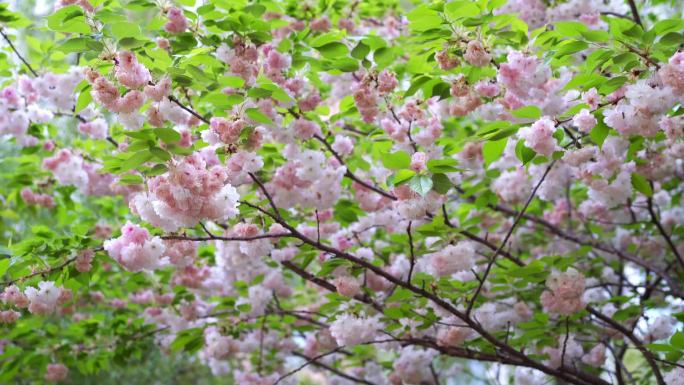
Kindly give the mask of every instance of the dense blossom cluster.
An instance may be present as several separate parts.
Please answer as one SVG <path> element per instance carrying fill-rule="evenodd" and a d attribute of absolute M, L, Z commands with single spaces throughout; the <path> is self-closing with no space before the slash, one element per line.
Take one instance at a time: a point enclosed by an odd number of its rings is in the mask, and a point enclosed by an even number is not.
<path fill-rule="evenodd" d="M 218 158 L 209 156 L 205 152 L 194 154 L 182 159 L 172 166 L 168 173 L 152 178 L 148 183 L 148 191 L 139 193 L 132 197 L 130 204 L 131 210 L 145 220 L 154 225 L 169 231 L 174 231 L 181 227 L 193 226 L 203 219 L 222 221 L 234 217 L 237 213 L 236 207 L 239 196 L 235 188 L 227 181 L 228 175 L 227 170 L 217 164 Z"/>
<path fill-rule="evenodd" d="M 684 24 L 659 8 L 642 21 L 637 12 L 650 7 L 584 0 L 548 5 L 542 0 L 483 1 L 420 5 L 405 14 L 362 2 L 321 10 L 310 4 L 208 2 L 191 10 L 184 2 L 134 3 L 130 12 L 156 12 L 151 25 L 129 32 L 108 25 L 131 16 L 113 4 L 81 0 L 59 0 L 55 15 L 69 11 L 60 24 L 49 18 L 48 28 L 65 33 L 76 23 L 79 37 L 60 43 L 70 61 L 37 73 L 15 45 L 8 47 L 25 69 L 0 90 L 0 136 L 12 144 L 6 191 L 2 186 L 4 246 L 0 247 L 2 284 L 0 326 L 10 332 L 0 343 L 9 358 L 35 343 L 44 382 L 69 381 L 70 368 L 89 373 L 73 360 L 89 349 L 106 355 L 151 336 L 164 354 L 184 350 L 218 377 L 230 374 L 236 384 L 401 385 L 439 384 L 471 374 L 511 385 L 541 385 L 553 380 L 578 385 L 634 382 L 681 385 L 684 374 L 673 353 L 682 349 L 683 194 L 684 160 L 684 53 L 677 50 Z M 67 331 L 57 343 L 46 337 L 23 346 L 22 326 L 34 318 L 46 324 L 59 320 Z M 84 41 L 91 52 L 70 53 Z M 120 336 L 101 332 L 110 323 Z"/>

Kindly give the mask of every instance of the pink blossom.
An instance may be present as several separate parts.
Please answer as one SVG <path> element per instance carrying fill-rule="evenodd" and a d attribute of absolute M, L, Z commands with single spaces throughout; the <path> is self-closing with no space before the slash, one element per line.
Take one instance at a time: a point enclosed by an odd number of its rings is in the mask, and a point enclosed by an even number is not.
<path fill-rule="evenodd" d="M 359 83 L 353 93 L 353 96 L 355 104 L 365 123 L 372 123 L 376 118 L 379 112 L 378 105 L 378 96 L 375 90 L 366 82 Z"/>
<path fill-rule="evenodd" d="M 684 94 L 684 52 L 676 52 L 669 60 L 667 64 L 660 69 L 658 73 L 662 81 L 665 85 L 670 87 L 679 95 Z"/>
<path fill-rule="evenodd" d="M 449 70 L 456 67 L 460 64 L 460 60 L 455 56 L 450 55 L 449 51 L 445 49 L 445 50 L 440 51 L 435 54 L 435 59 L 442 70 Z"/>
<path fill-rule="evenodd" d="M 342 314 L 335 319 L 331 324 L 329 329 L 332 336 L 336 341 L 339 346 L 352 346 L 374 340 L 377 333 L 383 326 L 378 317 L 358 317 L 347 314 Z"/>
<path fill-rule="evenodd" d="M 67 378 L 69 370 L 65 365 L 61 364 L 48 364 L 45 376 L 45 380 L 49 382 L 57 382 L 65 380 Z"/>
<path fill-rule="evenodd" d="M 59 298 L 62 291 L 61 289 L 55 286 L 54 282 L 48 281 L 43 281 L 38 284 L 39 288 L 29 287 L 25 289 L 25 295 L 30 301 L 28 309 L 32 314 L 43 315 L 49 315 L 54 313 L 57 307 Z"/>
<path fill-rule="evenodd" d="M 591 131 L 595 127 L 597 123 L 597 119 L 586 109 L 582 109 L 578 114 L 573 117 L 573 124 L 582 132 L 587 133 Z"/>
<path fill-rule="evenodd" d="M 144 93 L 146 97 L 153 100 L 158 102 L 162 101 L 165 97 L 169 96 L 171 92 L 171 81 L 169 77 L 164 77 L 155 85 L 145 85 L 144 89 Z"/>
<path fill-rule="evenodd" d="M 108 126 L 105 120 L 101 118 L 99 118 L 92 121 L 80 123 L 78 126 L 79 131 L 89 136 L 94 139 L 106 139 L 108 132 Z"/>
<path fill-rule="evenodd" d="M 188 27 L 188 21 L 181 10 L 172 6 L 167 12 L 168 21 L 163 28 L 168 32 L 174 34 L 183 33 Z"/>
<path fill-rule="evenodd" d="M 541 298 L 541 302 L 545 310 L 552 313 L 568 316 L 580 311 L 585 305 L 582 298 L 585 288 L 585 280 L 583 275 L 574 269 L 571 268 L 564 272 L 553 271 L 547 280 L 546 284 L 549 290 L 543 292 Z"/>
<path fill-rule="evenodd" d="M 292 123 L 292 127 L 296 136 L 303 140 L 309 139 L 317 135 L 321 135 L 320 126 L 316 123 L 312 121 L 301 118 L 299 118 Z"/>
<path fill-rule="evenodd" d="M 11 324 L 15 322 L 22 315 L 18 312 L 13 310 L 2 310 L 4 311 L 0 311 L 0 324 Z"/>
<path fill-rule="evenodd" d="M 600 96 L 595 88 L 592 87 L 592 88 L 582 94 L 582 100 L 593 110 L 598 108 L 600 100 Z"/>
<path fill-rule="evenodd" d="M 475 250 L 471 244 L 467 242 L 461 242 L 454 245 L 450 245 L 438 252 L 429 255 L 429 271 L 437 276 L 446 276 L 451 275 L 460 271 L 468 271 L 474 267 Z"/>
<path fill-rule="evenodd" d="M 329 19 L 327 16 L 323 16 L 315 20 L 311 21 L 310 27 L 312 31 L 323 32 L 327 32 L 331 28 L 331 24 Z"/>
<path fill-rule="evenodd" d="M 195 226 L 201 219 L 218 220 L 224 220 L 231 218 L 237 214 L 237 203 L 239 196 L 235 188 L 227 182 L 228 175 L 227 170 L 220 166 L 207 167 L 207 164 L 200 154 L 196 152 L 172 165 L 167 173 L 151 178 L 148 182 L 148 191 L 136 195 L 131 198 L 129 205 L 133 212 L 153 225 L 169 231 L 173 231 L 183 226 Z"/>
<path fill-rule="evenodd" d="M 543 117 L 530 126 L 521 128 L 519 132 L 520 137 L 525 140 L 525 145 L 540 154 L 549 157 L 553 154 L 557 147 L 556 141 L 553 135 L 556 129 L 554 122 L 549 117 Z"/>
<path fill-rule="evenodd" d="M 298 105 L 301 111 L 304 112 L 313 111 L 322 101 L 320 94 L 317 90 L 313 90 L 304 98 L 299 101 Z"/>
<path fill-rule="evenodd" d="M 427 156 L 425 153 L 421 152 L 417 152 L 412 155 L 411 159 L 410 168 L 415 171 L 417 172 L 421 171 L 426 168 Z"/>
<path fill-rule="evenodd" d="M 127 51 L 118 52 L 117 59 L 118 57 L 117 65 L 115 68 L 115 75 L 120 84 L 130 89 L 136 89 L 147 85 L 151 80 L 151 76 L 149 70 L 139 63 L 134 53 Z"/>
<path fill-rule="evenodd" d="M 210 128 L 220 139 L 224 143 L 229 144 L 233 144 L 238 141 L 243 128 L 246 127 L 245 121 L 241 119 L 237 119 L 231 121 L 227 119 L 218 117 L 213 117 L 210 121 Z"/>
<path fill-rule="evenodd" d="M 92 261 L 94 257 L 94 251 L 91 249 L 83 249 L 77 256 L 75 262 L 75 267 L 77 271 L 82 272 L 89 272 L 92 268 Z"/>
<path fill-rule="evenodd" d="M 28 307 L 29 303 L 29 299 L 16 285 L 12 284 L 13 285 L 6 286 L 3 292 L 0 296 L 0 300 L 4 303 L 9 305 L 13 305 L 19 308 L 24 308 Z"/>
<path fill-rule="evenodd" d="M 392 92 L 397 85 L 398 84 L 395 73 L 385 69 L 378 76 L 377 84 L 378 90 L 381 94 L 386 94 Z"/>
<path fill-rule="evenodd" d="M 354 148 L 354 141 L 350 137 L 343 135 L 335 135 L 335 139 L 332 146 L 334 151 L 341 155 L 349 155 L 353 152 Z"/>
<path fill-rule="evenodd" d="M 474 89 L 478 94 L 484 97 L 489 97 L 491 98 L 497 96 L 499 93 L 499 88 L 497 84 L 486 81 L 481 81 L 476 83 Z"/>
<path fill-rule="evenodd" d="M 20 195 L 23 201 L 28 205 L 36 205 L 51 208 L 55 206 L 55 202 L 52 196 L 45 194 L 37 194 L 33 192 L 30 188 L 26 187 L 27 188 L 22 189 Z"/>
<path fill-rule="evenodd" d="M 353 297 L 361 292 L 361 285 L 356 278 L 347 276 L 343 276 L 336 279 L 334 283 L 338 293 L 344 296 L 349 297 Z"/>
<path fill-rule="evenodd" d="M 484 48 L 482 44 L 479 40 L 472 40 L 468 42 L 465 54 L 464 55 L 464 59 L 470 64 L 477 67 L 482 67 L 488 65 L 490 62 L 492 57 Z"/>
<path fill-rule="evenodd" d="M 165 250 L 165 246 L 159 237 L 151 237 L 146 229 L 137 226 L 129 222 L 121 228 L 122 235 L 118 238 L 112 239 L 105 241 L 104 248 L 112 258 L 118 261 L 126 270 L 134 272 L 145 270 L 153 270 L 163 266 L 166 261 L 162 257 Z"/>

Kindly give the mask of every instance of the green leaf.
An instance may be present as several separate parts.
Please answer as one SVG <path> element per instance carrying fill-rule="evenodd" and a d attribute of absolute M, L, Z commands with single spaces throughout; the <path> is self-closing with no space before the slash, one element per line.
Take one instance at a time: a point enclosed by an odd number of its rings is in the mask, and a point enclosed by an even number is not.
<path fill-rule="evenodd" d="M 572 41 L 560 46 L 557 50 L 554 56 L 559 58 L 565 56 L 576 53 L 583 50 L 587 49 L 589 45 L 583 41 Z"/>
<path fill-rule="evenodd" d="M 444 11 L 450 20 L 453 20 L 478 16 L 481 12 L 480 8 L 473 2 L 460 0 L 462 1 L 453 1 L 445 5 Z"/>
<path fill-rule="evenodd" d="M 79 6 L 71 5 L 60 9 L 46 18 L 47 22 L 48 28 L 54 31 L 73 33 L 87 34 L 91 32 L 90 27 L 86 22 L 83 11 Z"/>
<path fill-rule="evenodd" d="M 0 277 L 4 275 L 7 271 L 10 265 L 11 259 L 9 258 L 5 258 L 1 260 L 0 261 Z"/>
<path fill-rule="evenodd" d="M 406 152 L 402 151 L 397 151 L 399 152 L 391 153 L 387 154 L 382 157 L 382 162 L 385 167 L 389 169 L 406 169 L 410 167 L 411 157 Z"/>
<path fill-rule="evenodd" d="M 220 76 L 218 79 L 218 83 L 222 86 L 224 87 L 239 88 L 243 87 L 245 83 L 244 79 L 241 78 L 236 76 Z"/>
<path fill-rule="evenodd" d="M 598 120 L 597 125 L 590 131 L 589 135 L 592 140 L 597 146 L 602 147 L 602 145 L 609 134 L 610 129 L 602 120 Z"/>
<path fill-rule="evenodd" d="M 408 169 L 402 169 L 397 172 L 392 180 L 392 183 L 396 186 L 397 186 L 407 181 L 413 177 L 415 175 L 416 175 L 415 171 Z"/>
<path fill-rule="evenodd" d="M 370 52 L 370 47 L 363 43 L 364 42 L 359 42 L 354 48 L 351 52 L 352 57 L 353 57 L 359 60 L 363 60 Z"/>
<path fill-rule="evenodd" d="M 427 166 L 428 170 L 434 173 L 446 173 L 455 172 L 459 171 L 456 160 L 452 158 L 445 158 L 443 159 L 435 159 L 427 161 Z"/>
<path fill-rule="evenodd" d="M 346 56 L 348 54 L 348 50 L 347 46 L 342 43 L 336 42 L 332 42 L 316 48 L 324 58 L 333 59 L 340 57 Z"/>
<path fill-rule="evenodd" d="M 516 146 L 516 155 L 518 158 L 524 165 L 530 162 L 536 155 L 535 151 L 525 146 L 524 140 L 520 139 Z"/>
<path fill-rule="evenodd" d="M 181 140 L 181 134 L 170 128 L 155 128 L 154 131 L 155 135 L 164 142 L 169 143 L 176 142 Z"/>
<path fill-rule="evenodd" d="M 73 111 L 77 114 L 80 112 L 89 105 L 92 100 L 92 96 L 90 90 L 91 86 L 89 84 L 87 87 L 81 90 L 75 107 L 75 111 Z"/>
<path fill-rule="evenodd" d="M 112 33 L 117 39 L 130 38 L 135 38 L 141 36 L 141 32 L 140 25 L 135 23 L 127 22 L 122 22 L 120 23 L 115 23 L 111 25 L 111 29 Z"/>
<path fill-rule="evenodd" d="M 421 5 L 410 12 L 407 16 L 409 23 L 409 28 L 415 31 L 425 31 L 431 29 L 438 28 L 443 22 L 442 18 L 438 12 L 430 8 L 426 5 Z"/>
<path fill-rule="evenodd" d="M 637 173 L 632 173 L 631 181 L 632 185 L 635 189 L 643 194 L 648 197 L 650 197 L 653 195 L 653 191 L 648 180 L 643 176 Z"/>
<path fill-rule="evenodd" d="M 119 181 L 119 184 L 125 185 L 134 184 L 141 184 L 143 183 L 143 179 L 140 175 L 134 174 L 126 174 L 121 177 Z"/>
<path fill-rule="evenodd" d="M 148 150 L 143 150 L 135 153 L 130 157 L 122 163 L 121 168 L 122 171 L 127 171 L 135 168 L 141 165 L 147 161 L 152 158 L 152 153 Z"/>
<path fill-rule="evenodd" d="M 394 50 L 389 47 L 383 47 L 374 52 L 374 60 L 379 67 L 385 67 L 390 64 L 394 61 Z"/>
<path fill-rule="evenodd" d="M 440 194 L 446 194 L 450 190 L 453 185 L 451 181 L 445 174 L 441 173 L 437 173 L 432 175 L 433 190 Z"/>
<path fill-rule="evenodd" d="M 264 124 L 269 125 L 273 125 L 273 121 L 267 116 L 258 109 L 256 108 L 248 108 L 245 113 L 251 120 Z"/>
<path fill-rule="evenodd" d="M 409 187 L 414 191 L 420 195 L 423 196 L 427 195 L 430 190 L 432 189 L 433 185 L 433 181 L 429 176 L 425 175 L 415 175 L 409 182 Z"/>
<path fill-rule="evenodd" d="M 168 152 L 158 147 L 151 147 L 150 150 L 151 154 L 155 157 L 161 160 L 166 161 L 172 160 L 171 159 L 171 154 Z"/>
<path fill-rule="evenodd" d="M 672 336 L 670 340 L 670 343 L 672 346 L 681 350 L 684 350 L 684 332 L 680 331 L 679 331 L 672 335 Z"/>
<path fill-rule="evenodd" d="M 511 111 L 511 113 L 514 117 L 522 119 L 540 119 L 542 111 L 539 107 L 532 105 L 528 106 L 522 107 L 521 108 Z"/>
<path fill-rule="evenodd" d="M 500 158 L 504 151 L 508 141 L 508 137 L 500 140 L 490 141 L 485 142 L 482 149 L 483 153 L 483 158 L 486 165 L 488 165 Z"/>
<path fill-rule="evenodd" d="M 65 53 L 81 52 L 94 51 L 99 52 L 104 48 L 103 44 L 91 38 L 81 37 L 70 39 L 61 44 L 58 48 L 61 51 Z"/>

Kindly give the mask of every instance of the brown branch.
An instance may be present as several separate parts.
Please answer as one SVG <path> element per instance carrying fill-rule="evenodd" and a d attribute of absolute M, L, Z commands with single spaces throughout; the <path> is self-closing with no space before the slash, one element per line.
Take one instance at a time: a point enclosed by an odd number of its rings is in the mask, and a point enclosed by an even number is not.
<path fill-rule="evenodd" d="M 166 240 L 173 240 L 198 241 L 210 241 L 214 240 L 227 241 L 250 241 L 262 239 L 276 238 L 295 237 L 291 234 L 287 233 L 281 233 L 279 234 L 262 234 L 254 236 L 246 237 L 231 237 L 219 236 L 212 234 L 206 237 L 192 237 L 181 235 L 172 235 L 162 236 L 159 238 Z"/>
<path fill-rule="evenodd" d="M 628 1 L 630 8 L 631 13 L 634 20 L 637 24 L 643 27 L 642 21 L 640 16 L 638 10 L 637 6 L 634 0 L 628 0 Z"/>
<path fill-rule="evenodd" d="M 668 245 L 671 250 L 676 257 L 680 264 L 684 267 L 684 259 L 679 252 L 677 247 L 672 240 L 670 236 L 662 225 L 658 218 L 653 206 L 653 201 L 651 197 L 647 197 L 647 206 L 652 222 L 657 228 L 662 237 L 664 238 Z"/>
<path fill-rule="evenodd" d="M 78 256 L 73 256 L 75 257 L 70 258 L 59 264 L 44 270 L 34 272 L 24 276 L 8 281 L 0 282 L 0 287 L 8 286 L 20 281 L 21 281 L 40 275 L 45 275 L 50 274 L 56 271 L 58 271 L 66 267 L 72 263 L 76 260 Z M 104 249 L 101 247 L 97 248 L 92 250 L 95 252 L 101 251 Z"/>
<path fill-rule="evenodd" d="M 329 351 L 310 358 L 303 364 L 297 368 L 279 377 L 273 384 L 274 385 L 278 384 L 285 379 L 295 374 L 303 369 L 307 366 L 320 359 L 325 357 L 336 353 L 340 350 L 344 348 L 344 346 L 341 346 Z"/>
<path fill-rule="evenodd" d="M 553 167 L 556 161 L 554 160 L 547 168 L 538 183 L 537 183 L 522 209 L 516 216 L 514 221 L 504 238 L 492 257 L 487 266 L 483 276 L 475 292 L 468 305 L 466 312 L 466 316 L 469 316 L 472 310 L 478 296 L 482 289 L 498 255 L 505 246 L 522 218 L 527 209 L 536 195 L 537 191 Z"/>
<path fill-rule="evenodd" d="M 242 202 L 269 216 L 288 230 L 301 241 L 322 251 L 347 260 L 382 277 L 392 283 L 408 290 L 431 301 L 448 312 L 454 315 L 475 331 L 486 340 L 507 354 L 516 359 L 523 365 L 536 369 L 553 376 L 574 384 L 581 385 L 593 384 L 600 385 L 610 385 L 600 378 L 588 373 L 576 371 L 571 368 L 565 367 L 556 369 L 547 366 L 530 358 L 524 353 L 501 341 L 487 331 L 476 321 L 467 316 L 450 303 L 423 288 L 417 287 L 390 274 L 381 268 L 367 261 L 313 240 L 302 234 L 281 218 L 276 217 L 265 210 L 248 202 Z"/>
<path fill-rule="evenodd" d="M 407 279 L 409 283 L 411 282 L 412 274 L 415 266 L 416 260 L 414 250 L 413 239 L 411 231 L 412 223 L 412 221 L 409 221 L 409 223 L 406 232 L 407 230 L 410 252 L 410 266 Z"/>
<path fill-rule="evenodd" d="M 491 250 L 495 251 L 499 248 L 497 246 L 487 240 L 476 235 L 466 230 L 458 230 L 456 226 L 450 222 L 446 209 L 446 205 L 442 205 L 442 209 L 444 222 L 445 225 L 451 228 L 457 229 L 458 232 L 468 238 L 487 247 Z M 509 252 L 501 249 L 499 253 L 519 266 L 524 266 L 524 263 L 517 257 L 513 255 Z"/>
<path fill-rule="evenodd" d="M 355 377 L 343 372 L 342 371 L 331 366 L 325 364 L 318 361 L 312 361 L 310 364 L 328 371 L 338 376 L 346 379 L 360 384 L 371 385 L 376 385 L 375 383 L 356 377 Z M 310 358 L 305 355 L 298 352 L 292 352 L 292 354 L 301 358 L 308 359 Z"/>
<path fill-rule="evenodd" d="M 333 150 L 332 146 L 322 137 L 319 135 L 314 135 L 315 138 L 322 143 L 333 156 L 337 159 L 339 163 L 345 166 L 346 168 L 345 176 L 354 181 L 358 183 L 364 187 L 392 200 L 397 200 L 397 197 L 392 194 L 361 179 L 349 170 L 341 156 L 337 152 Z"/>
<path fill-rule="evenodd" d="M 618 322 L 594 309 L 590 305 L 585 308 L 588 312 L 607 324 L 612 328 L 619 331 L 622 334 L 629 339 L 642 354 L 651 367 L 654 374 L 659 385 L 666 385 L 663 379 L 662 375 L 653 355 L 633 333 Z"/>
<path fill-rule="evenodd" d="M 35 71 L 24 57 L 19 53 L 17 49 L 6 34 L 5 33 L 3 29 L 4 28 L 0 28 L 0 35 L 6 40 L 10 47 L 18 58 L 19 58 L 32 74 L 35 78 L 39 76 L 36 71 Z"/>
<path fill-rule="evenodd" d="M 281 216 L 275 203 L 272 197 L 264 185 L 252 172 L 248 173 L 252 180 L 258 185 L 260 189 L 267 199 L 276 216 L 280 218 Z"/>
<path fill-rule="evenodd" d="M 175 97 L 169 94 L 168 99 L 187 112 L 198 118 L 198 119 L 207 124 L 210 124 L 210 121 L 192 109 L 188 107 L 183 104 Z"/>

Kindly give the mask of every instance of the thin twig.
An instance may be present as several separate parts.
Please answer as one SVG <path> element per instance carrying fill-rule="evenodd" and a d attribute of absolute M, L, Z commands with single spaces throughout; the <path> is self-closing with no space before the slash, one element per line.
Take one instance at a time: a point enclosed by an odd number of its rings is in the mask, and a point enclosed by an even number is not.
<path fill-rule="evenodd" d="M 480 293 L 497 257 L 505 246 L 529 206 L 536 195 L 537 191 L 553 167 L 556 161 L 554 160 L 547 168 L 538 183 L 537 183 L 522 209 L 515 218 L 514 222 L 489 262 L 487 266 L 481 281 L 468 305 L 466 312 L 466 316 L 469 316 L 472 310 L 477 298 Z"/>
<path fill-rule="evenodd" d="M 17 49 L 9 38 L 4 32 L 3 28 L 0 28 L 0 35 L 6 40 L 10 47 L 14 52 L 15 54 L 23 63 L 29 70 L 33 75 L 34 77 L 38 77 L 39 76 L 37 72 L 33 69 L 26 59 L 19 53 Z"/>

